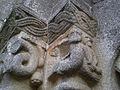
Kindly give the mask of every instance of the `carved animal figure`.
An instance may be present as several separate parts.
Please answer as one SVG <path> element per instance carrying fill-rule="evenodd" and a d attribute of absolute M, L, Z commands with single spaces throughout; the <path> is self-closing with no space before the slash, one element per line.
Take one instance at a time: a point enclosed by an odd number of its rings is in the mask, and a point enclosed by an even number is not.
<path fill-rule="evenodd" d="M 7 48 L 8 52 L 9 55 L 10 53 L 13 57 L 13 59 L 11 65 L 10 71 L 14 74 L 18 76 L 27 76 L 32 75 L 35 71 L 38 65 L 38 53 L 36 48 L 29 42 L 23 39 L 22 38 L 20 35 L 16 35 L 18 36 L 14 36 L 13 39 L 12 37 L 8 44 Z"/>
<path fill-rule="evenodd" d="M 90 50 L 91 44 L 89 41 L 89 39 L 85 41 L 85 42 L 84 44 L 82 34 L 78 28 L 75 28 L 71 30 L 69 36 L 69 42 L 70 46 L 68 55 L 66 55 L 63 59 L 56 63 L 56 64 L 53 69 L 53 74 L 50 76 L 58 74 L 59 75 L 65 75 L 69 74 L 74 75 L 75 73 L 79 73 L 80 75 L 87 76 L 88 81 L 89 79 L 95 81 L 99 80 L 101 75 L 101 73 L 96 67 L 96 63 L 97 63 L 95 59 L 95 64 L 94 62 L 94 58 L 96 59 L 95 55 L 93 50 L 91 48 Z M 74 84 L 72 88 L 71 85 L 67 84 L 69 83 L 69 79 L 67 83 L 64 82 L 59 84 L 56 88 L 58 90 L 65 90 L 69 88 L 69 90 L 79 90 L 80 88 L 78 84 L 78 87 L 74 86 Z M 91 89 L 87 89 L 85 90 L 89 90 Z M 64 83 L 65 85 L 62 84 Z M 85 88 L 87 88 L 86 86 Z"/>

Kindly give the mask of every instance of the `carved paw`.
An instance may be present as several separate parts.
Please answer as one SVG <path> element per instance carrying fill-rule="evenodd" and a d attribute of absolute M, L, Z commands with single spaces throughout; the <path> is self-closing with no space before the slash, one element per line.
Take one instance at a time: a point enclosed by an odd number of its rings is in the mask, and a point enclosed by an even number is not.
<path fill-rule="evenodd" d="M 88 65 L 89 68 L 91 72 L 95 72 L 96 74 L 101 75 L 102 71 L 96 66 L 89 64 L 91 65 Z"/>
<path fill-rule="evenodd" d="M 96 67 L 92 65 L 88 65 L 88 66 L 90 70 L 90 71 L 94 72 L 96 69 Z"/>
<path fill-rule="evenodd" d="M 102 70 L 97 67 L 96 67 L 95 71 L 98 75 L 102 75 Z"/>
<path fill-rule="evenodd" d="M 89 68 L 92 72 L 96 72 L 97 74 L 101 74 L 101 70 L 96 66 L 92 65 L 90 65 Z"/>
<path fill-rule="evenodd" d="M 62 75 L 63 74 L 60 67 L 61 66 L 60 62 L 57 62 L 53 67 L 53 71 L 52 72 L 49 76 L 49 79 L 57 75 Z"/>

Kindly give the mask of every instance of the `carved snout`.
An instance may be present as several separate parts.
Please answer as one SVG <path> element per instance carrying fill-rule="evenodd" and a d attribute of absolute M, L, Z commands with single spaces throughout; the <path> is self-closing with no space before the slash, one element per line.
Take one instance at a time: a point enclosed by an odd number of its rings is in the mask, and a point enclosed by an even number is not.
<path fill-rule="evenodd" d="M 41 84 L 42 86 L 43 80 L 43 70 L 38 70 L 40 71 L 37 71 L 32 75 L 31 80 L 31 85 L 33 86 L 37 86 L 38 88 Z"/>

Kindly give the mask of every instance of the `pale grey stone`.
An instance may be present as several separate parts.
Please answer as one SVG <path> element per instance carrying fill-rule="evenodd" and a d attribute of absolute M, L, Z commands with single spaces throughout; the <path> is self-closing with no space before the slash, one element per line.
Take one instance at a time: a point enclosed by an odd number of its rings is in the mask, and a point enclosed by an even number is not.
<path fill-rule="evenodd" d="M 120 74 L 119 70 L 117 70 L 115 72 L 114 65 L 116 62 L 117 57 L 119 57 L 120 36 L 120 0 L 0 0 L 0 37 L 2 37 L 2 33 L 1 33 L 5 24 L 9 17 L 14 7 L 21 5 L 25 5 L 34 15 L 43 20 L 49 24 L 49 21 L 52 21 L 54 17 L 58 15 L 59 12 L 63 9 L 66 4 L 70 2 L 86 14 L 91 17 L 96 20 L 98 24 L 97 31 L 97 36 L 94 38 L 97 50 L 97 52 L 99 59 L 99 67 L 102 71 L 102 78 L 99 83 L 95 86 L 94 90 L 120 90 L 120 77 L 119 79 Z M 19 80 L 21 79 L 15 78 L 15 77 L 11 71 L 12 71 L 11 67 L 19 71 L 15 73 L 20 73 L 24 74 L 24 71 L 20 70 L 19 72 L 20 67 L 18 63 L 22 63 L 18 60 L 22 59 L 19 56 L 15 58 L 13 62 L 13 56 L 10 54 L 16 54 L 16 53 L 20 47 L 21 44 L 16 42 L 16 40 L 12 38 L 12 43 L 16 43 L 12 46 L 11 47 L 7 47 L 8 53 L 0 53 L 0 90 L 32 90 L 32 89 L 29 84 L 29 80 L 27 79 Z M 83 59 L 83 55 L 77 54 L 79 51 L 83 52 L 81 47 L 83 46 L 73 44 L 70 48 L 71 53 L 67 53 L 69 54 L 65 58 L 67 62 L 64 61 L 64 60 L 59 63 L 56 64 L 53 71 L 56 73 L 63 74 L 65 70 L 69 71 L 69 69 L 74 68 L 78 68 L 74 70 L 78 70 L 83 62 L 77 59 Z M 63 90 L 67 89 L 70 90 L 75 89 L 66 83 L 61 83 L 55 87 L 59 90 Z M 81 41 L 81 36 L 80 38 L 76 40 L 77 35 L 76 37 L 71 37 L 71 42 L 69 39 L 69 43 L 73 42 L 75 43 L 79 43 L 77 42 Z M 8 38 L 7 37 L 5 34 L 8 35 L 5 31 L 4 33 L 4 38 Z M 0 40 L 0 44 L 3 44 L 5 41 Z M 70 62 L 70 54 L 72 54 L 71 58 L 73 59 Z M 117 66 L 119 64 L 119 60 L 118 59 L 118 63 Z M 0 47 L 1 51 L 1 48 L 4 49 L 3 47 Z M 28 58 L 27 55 L 24 57 Z M 33 69 L 32 73 L 35 71 Z M 11 43 L 7 43 L 5 44 L 9 44 Z M 37 66 L 36 64 L 35 69 Z M 10 41 L 8 40 L 6 40 L 6 41 Z"/>
<path fill-rule="evenodd" d="M 57 5 L 59 5 L 57 4 L 61 1 L 63 2 L 67 0 L 26 0 L 25 0 L 24 5 L 28 7 L 34 11 L 39 18 L 45 20 L 47 22 L 50 17 L 51 12 L 53 8 Z M 59 8 L 58 7 L 58 9 L 59 9 Z"/>
<path fill-rule="evenodd" d="M 1 19 L 3 24 L 4 24 L 9 16 L 12 10 L 13 6 L 13 5 L 15 2 L 14 1 L 16 0 L 0 0 L 0 21 Z M 3 27 L 1 27 L 0 32 L 2 28 Z"/>
<path fill-rule="evenodd" d="M 114 67 L 114 63 L 116 60 L 116 56 L 120 55 L 118 54 L 120 53 L 117 53 L 119 49 L 118 50 L 120 43 L 120 0 L 105 0 L 103 1 L 98 3 L 94 5 L 93 9 L 94 13 L 95 16 L 98 22 L 98 29 L 97 34 L 98 34 L 97 36 L 99 40 L 98 39 L 97 45 L 100 57 L 100 68 L 101 68 L 103 73 L 103 77 L 101 78 L 103 78 L 100 84 L 99 89 L 98 86 L 96 90 L 120 90 L 119 83 L 119 78 L 115 78 L 117 77 L 115 72 L 113 68 Z"/>

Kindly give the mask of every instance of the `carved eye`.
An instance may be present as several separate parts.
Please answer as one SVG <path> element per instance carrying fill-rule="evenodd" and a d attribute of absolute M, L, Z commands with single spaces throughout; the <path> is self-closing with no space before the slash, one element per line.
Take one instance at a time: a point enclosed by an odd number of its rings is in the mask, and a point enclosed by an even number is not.
<path fill-rule="evenodd" d="M 59 49 L 55 48 L 53 49 L 49 52 L 50 56 L 55 57 L 59 56 L 58 55 L 58 50 Z"/>

